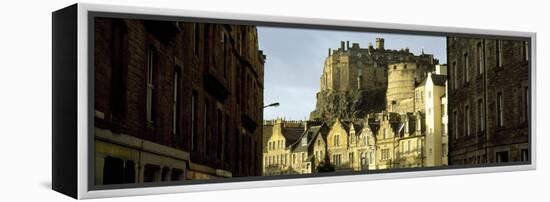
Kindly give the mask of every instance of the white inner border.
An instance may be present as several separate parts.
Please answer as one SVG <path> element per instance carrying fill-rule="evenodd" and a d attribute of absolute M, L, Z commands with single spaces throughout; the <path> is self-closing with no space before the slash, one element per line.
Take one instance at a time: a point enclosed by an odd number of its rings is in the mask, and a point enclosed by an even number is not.
<path fill-rule="evenodd" d="M 430 26 L 353 21 L 330 20 L 326 19 L 301 18 L 243 14 L 158 8 L 118 6 L 113 5 L 83 4 L 78 3 L 77 43 L 78 51 L 77 90 L 78 136 L 77 140 L 78 144 L 77 162 L 78 190 L 78 199 L 158 194 L 221 190 L 264 187 L 344 182 L 402 178 L 483 173 L 529 170 L 536 169 L 536 106 L 536 33 L 528 32 L 503 31 L 434 26 Z M 292 23 L 357 27 L 379 28 L 383 29 L 440 32 L 450 32 L 454 33 L 525 37 L 531 38 L 531 80 L 530 84 L 531 92 L 531 164 L 499 167 L 450 169 L 406 172 L 397 172 L 378 174 L 362 174 L 343 176 L 317 177 L 311 178 L 285 179 L 239 182 L 176 186 L 168 186 L 99 190 L 88 190 L 88 142 L 89 138 L 88 129 L 88 61 L 88 11 L 173 16 L 177 16 L 239 20 L 251 20 L 269 22 Z"/>

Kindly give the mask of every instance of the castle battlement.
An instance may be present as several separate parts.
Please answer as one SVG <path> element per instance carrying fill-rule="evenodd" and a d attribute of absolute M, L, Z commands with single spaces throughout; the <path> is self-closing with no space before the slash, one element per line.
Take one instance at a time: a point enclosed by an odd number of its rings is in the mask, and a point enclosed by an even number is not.
<path fill-rule="evenodd" d="M 328 54 L 325 60 L 322 74 L 320 78 L 320 91 L 317 95 L 317 103 L 316 108 L 311 114 L 310 119 L 322 120 L 331 119 L 339 116 L 342 118 L 363 117 L 367 112 L 386 109 L 387 103 L 386 91 L 390 91 L 397 90 L 396 97 L 408 96 L 410 95 L 400 95 L 407 90 L 413 93 L 415 83 L 420 82 L 425 75 L 425 72 L 431 72 L 439 62 L 432 54 L 427 54 L 423 53 L 416 55 L 408 50 L 407 46 L 398 50 L 387 49 L 383 46 L 385 42 L 383 38 L 377 38 L 374 46 L 370 43 L 366 48 L 362 48 L 359 43 L 352 43 L 350 47 L 350 41 L 341 41 L 339 49 L 328 49 Z M 395 74 L 392 79 L 389 79 L 389 73 L 394 71 L 406 74 L 408 76 Z M 389 86 L 388 80 L 401 80 L 393 86 Z"/>

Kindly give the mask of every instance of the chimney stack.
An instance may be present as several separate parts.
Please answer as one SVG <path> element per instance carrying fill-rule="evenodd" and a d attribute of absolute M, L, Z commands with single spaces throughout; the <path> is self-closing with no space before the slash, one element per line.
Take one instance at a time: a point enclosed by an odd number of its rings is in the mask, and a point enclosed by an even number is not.
<path fill-rule="evenodd" d="M 349 50 L 350 46 L 349 45 L 349 41 L 346 41 L 346 49 Z"/>
<path fill-rule="evenodd" d="M 328 50 L 328 56 L 331 56 L 331 52 L 332 52 L 330 47 Z"/>
<path fill-rule="evenodd" d="M 341 41 L 341 50 L 344 51 L 345 51 L 345 42 L 343 41 Z"/>

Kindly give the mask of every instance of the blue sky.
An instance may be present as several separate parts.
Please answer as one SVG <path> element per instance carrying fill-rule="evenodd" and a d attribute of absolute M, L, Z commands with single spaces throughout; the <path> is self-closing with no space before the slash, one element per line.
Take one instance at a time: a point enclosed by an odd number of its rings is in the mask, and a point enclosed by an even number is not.
<path fill-rule="evenodd" d="M 366 32 L 353 32 L 307 29 L 268 27 L 258 27 L 259 46 L 266 56 L 264 90 L 264 105 L 279 101 L 280 107 L 269 107 L 264 110 L 264 120 L 273 119 L 279 117 L 289 120 L 303 120 L 308 118 L 310 112 L 314 110 L 316 101 L 315 97 L 320 88 L 319 83 L 324 61 L 328 53 L 328 48 L 337 49 L 340 45 L 340 41 L 350 41 L 350 47 L 352 43 L 359 43 L 361 47 L 368 47 L 369 43 L 375 44 L 375 38 L 385 38 L 385 49 L 396 49 L 407 48 L 416 55 L 420 54 L 423 48 L 425 53 L 434 55 L 442 64 L 446 64 L 446 37 L 370 33 Z"/>

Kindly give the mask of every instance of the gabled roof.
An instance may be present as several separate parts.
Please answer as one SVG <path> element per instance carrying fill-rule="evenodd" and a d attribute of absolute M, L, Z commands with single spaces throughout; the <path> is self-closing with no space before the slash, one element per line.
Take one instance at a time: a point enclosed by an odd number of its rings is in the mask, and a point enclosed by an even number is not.
<path fill-rule="evenodd" d="M 310 152 L 309 150 L 313 147 L 311 147 L 314 143 L 314 141 L 317 137 L 321 135 L 324 140 L 326 135 L 322 133 L 328 133 L 323 131 L 323 128 L 328 127 L 323 122 L 323 124 L 316 126 L 312 126 L 302 133 L 302 134 L 296 141 L 292 143 L 291 148 L 292 152 L 301 152 L 306 151 Z M 307 135 L 307 143 L 306 145 L 302 145 L 302 141 L 301 143 L 302 138 L 306 137 Z"/>
<path fill-rule="evenodd" d="M 286 139 L 286 146 L 290 146 L 290 145 L 298 140 L 304 131 L 304 128 L 302 127 L 293 128 L 295 127 L 291 128 L 283 128 L 283 135 Z"/>
<path fill-rule="evenodd" d="M 359 136 L 361 131 L 363 127 L 364 126 L 362 122 L 356 121 L 357 122 L 353 122 L 349 125 L 353 125 L 353 127 L 355 131 L 355 135 L 358 136 Z"/>
<path fill-rule="evenodd" d="M 445 82 L 447 81 L 447 75 L 442 75 L 431 73 L 429 73 L 432 81 L 434 85 L 439 86 L 445 86 Z M 426 84 L 427 80 L 430 77 L 425 77 L 421 82 L 416 85 L 416 87 L 423 86 Z"/>
<path fill-rule="evenodd" d="M 431 74 L 431 78 L 434 84 L 434 85 L 441 86 L 445 86 L 445 83 L 447 79 L 447 76 L 445 75 Z"/>

